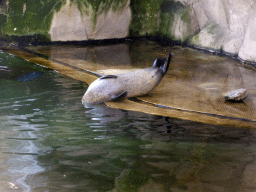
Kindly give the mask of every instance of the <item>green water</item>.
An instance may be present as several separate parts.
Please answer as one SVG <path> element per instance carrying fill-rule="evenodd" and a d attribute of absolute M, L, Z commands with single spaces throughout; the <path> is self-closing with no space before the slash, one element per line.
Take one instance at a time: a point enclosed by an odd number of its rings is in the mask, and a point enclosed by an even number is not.
<path fill-rule="evenodd" d="M 247 189 L 255 189 L 256 183 L 254 179 L 256 162 L 255 139 L 255 131 L 240 129 L 232 127 L 222 127 L 157 116 L 136 112 L 113 109 L 100 105 L 89 108 L 82 105 L 81 99 L 87 87 L 84 83 L 69 78 L 55 72 L 0 51 L 0 121 L 0 147 L 1 151 L 0 166 L 0 191 L 47 191 L 51 192 L 60 191 L 194 191 L 243 191 Z M 30 72 L 42 72 L 42 75 L 32 80 L 24 82 L 17 81 L 17 77 Z"/>

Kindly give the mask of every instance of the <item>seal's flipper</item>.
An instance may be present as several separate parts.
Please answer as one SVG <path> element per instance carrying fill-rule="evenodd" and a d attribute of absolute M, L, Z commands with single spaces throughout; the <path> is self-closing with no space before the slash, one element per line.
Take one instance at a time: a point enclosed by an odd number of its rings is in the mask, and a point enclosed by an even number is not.
<path fill-rule="evenodd" d="M 100 77 L 100 79 L 106 79 L 113 78 L 117 78 L 117 76 L 115 75 L 108 75 Z"/>
<path fill-rule="evenodd" d="M 126 97 L 127 96 L 127 92 L 122 92 L 121 94 L 117 95 L 111 97 L 111 101 L 116 101 L 121 99 L 122 98 Z"/>

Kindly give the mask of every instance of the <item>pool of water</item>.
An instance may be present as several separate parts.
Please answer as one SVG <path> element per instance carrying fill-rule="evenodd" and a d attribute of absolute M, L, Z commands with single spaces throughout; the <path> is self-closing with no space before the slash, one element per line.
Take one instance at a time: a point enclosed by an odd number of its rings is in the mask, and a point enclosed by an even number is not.
<path fill-rule="evenodd" d="M 0 163 L 0 191 L 47 191 L 51 192 L 60 191 L 168 191 L 176 192 L 185 191 L 235 191 L 256 190 L 256 169 L 255 130 L 218 126 L 135 112 L 110 108 L 103 105 L 88 107 L 82 106 L 81 99 L 87 87 L 85 83 L 69 78 L 58 73 L 0 51 L 0 90 L 1 94 L 0 103 L 0 150 L 1 154 Z M 18 80 L 25 75 L 29 77 L 24 81 Z M 39 74 L 31 77 L 27 74 Z"/>

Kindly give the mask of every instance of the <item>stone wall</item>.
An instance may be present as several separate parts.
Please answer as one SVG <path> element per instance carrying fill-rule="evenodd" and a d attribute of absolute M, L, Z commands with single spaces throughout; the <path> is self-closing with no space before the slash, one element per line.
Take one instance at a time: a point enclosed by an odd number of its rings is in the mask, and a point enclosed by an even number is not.
<path fill-rule="evenodd" d="M 0 36 L 9 35 L 13 36 L 42 35 L 50 41 L 78 41 L 98 39 L 103 39 L 122 38 L 130 36 L 158 36 L 185 43 L 198 47 L 223 52 L 230 54 L 237 55 L 242 59 L 256 62 L 256 39 L 255 35 L 256 29 L 256 6 L 253 0 L 189 0 L 86 0 L 53 0 L 49 1 L 27 0 L 2 0 L 0 3 Z"/>
<path fill-rule="evenodd" d="M 70 4 L 70 0 L 68 0 L 64 7 L 58 12 L 54 14 L 50 31 L 51 41 L 77 41 L 95 39 L 102 39 L 123 38 L 128 35 L 128 30 L 131 17 L 131 13 L 128 0 L 122 1 L 115 11 L 113 4 L 106 9 L 106 4 L 103 0 L 98 6 L 98 11 L 93 9 L 93 5 L 85 1 L 83 1 L 79 6 L 78 1 L 74 1 Z M 115 1 L 112 1 L 114 5 Z"/>
<path fill-rule="evenodd" d="M 213 1 L 209 0 L 189 0 L 185 2 L 195 10 L 196 19 L 199 25 L 199 32 L 191 38 L 189 39 L 189 43 L 196 46 L 222 51 L 233 54 L 237 55 L 241 58 L 245 60 L 256 61 L 255 46 L 253 46 L 256 42 L 254 37 L 252 35 L 256 30 L 255 24 L 256 8 L 253 0 L 238 0 L 234 1 L 226 0 L 217 0 Z"/>
<path fill-rule="evenodd" d="M 256 39 L 255 35 L 256 29 L 256 6 L 253 0 L 238 0 L 234 1 L 226 0 L 174 0 L 158 1 L 150 0 L 143 4 L 132 4 L 133 8 L 138 12 L 133 12 L 133 19 L 130 26 L 131 31 L 130 35 L 153 35 L 162 36 L 198 47 L 226 53 L 239 56 L 242 59 L 256 62 Z M 144 25 L 148 22 L 149 18 L 156 24 L 153 26 L 147 25 L 147 28 L 141 26 L 143 22 Z M 142 8 L 135 7 L 137 6 L 152 7 L 141 13 Z M 159 8 L 153 14 L 152 10 L 156 8 Z M 146 0 L 142 0 L 143 3 Z"/>
<path fill-rule="evenodd" d="M 123 38 L 128 36 L 129 28 L 131 17 L 130 0 L 51 0 L 47 1 L 29 0 L 2 0 L 0 3 L 0 37 L 5 35 L 12 36 L 28 36 L 43 35 L 45 40 L 47 37 L 49 41 L 78 41 L 98 39 L 102 39 Z"/>

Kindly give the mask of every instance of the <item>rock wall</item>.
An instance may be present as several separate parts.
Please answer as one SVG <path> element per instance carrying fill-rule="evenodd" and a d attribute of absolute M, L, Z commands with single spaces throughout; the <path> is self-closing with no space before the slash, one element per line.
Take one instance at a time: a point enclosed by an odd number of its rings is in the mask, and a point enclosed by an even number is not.
<path fill-rule="evenodd" d="M 0 37 L 4 35 L 19 36 L 25 36 L 38 34 L 46 36 L 51 41 L 78 41 L 94 39 L 103 39 L 122 38 L 127 37 L 129 30 L 129 26 L 131 18 L 130 0 L 50 0 L 46 1 L 30 0 L 2 0 L 0 3 Z"/>
<path fill-rule="evenodd" d="M 94 39 L 101 39 L 122 38 L 130 36 L 159 36 L 186 43 L 199 47 L 227 53 L 239 56 L 241 59 L 256 62 L 256 24 L 256 6 L 254 0 L 158 0 L 58 0 L 42 1 L 34 0 L 2 0 L 0 3 L 0 37 L 4 35 L 23 36 L 38 34 L 46 36 L 51 41 L 78 41 Z"/>
<path fill-rule="evenodd" d="M 199 32 L 189 39 L 189 43 L 196 46 L 219 51 L 223 51 L 227 53 L 238 55 L 241 59 L 253 61 L 256 61 L 255 47 L 256 41 L 252 34 L 256 32 L 255 22 L 256 14 L 256 8 L 253 0 L 238 0 L 234 1 L 226 0 L 217 0 L 213 1 L 209 0 L 188 0 L 182 3 L 186 3 L 194 9 L 197 21 L 199 26 Z"/>
<path fill-rule="evenodd" d="M 152 7 L 154 2 L 159 9 L 153 15 L 150 11 L 153 9 L 150 9 L 143 15 L 147 15 L 152 18 L 156 18 L 154 23 L 156 23 L 154 30 L 148 28 L 140 30 L 141 28 L 137 23 L 137 31 L 135 28 L 137 19 L 135 15 L 140 18 L 144 18 L 140 16 L 140 12 L 133 13 L 132 32 L 137 32 L 131 35 L 144 35 L 146 30 L 148 35 L 154 35 L 163 36 L 177 41 L 184 42 L 197 47 L 228 53 L 229 54 L 238 55 L 241 59 L 256 62 L 256 38 L 254 34 L 256 34 L 256 6 L 254 0 L 237 0 L 233 1 L 229 0 L 177 0 L 155 1 L 161 4 L 160 5 L 151 0 L 150 1 Z M 147 23 L 147 19 L 139 20 L 142 23 Z M 141 10 L 137 8 L 136 10 Z"/>
<path fill-rule="evenodd" d="M 77 0 L 72 3 L 68 0 L 66 4 L 59 12 L 54 14 L 50 31 L 51 41 L 77 41 L 95 39 L 102 39 L 123 38 L 128 35 L 128 31 L 129 25 L 131 18 L 131 13 L 128 0 L 120 1 L 122 3 L 115 10 L 113 5 L 106 9 L 106 3 L 99 3 L 98 5 L 97 12 L 93 7 L 93 5 L 85 1 L 79 4 Z M 111 1 L 114 3 L 116 1 Z"/>

